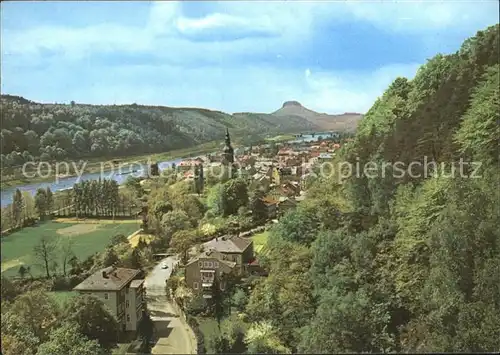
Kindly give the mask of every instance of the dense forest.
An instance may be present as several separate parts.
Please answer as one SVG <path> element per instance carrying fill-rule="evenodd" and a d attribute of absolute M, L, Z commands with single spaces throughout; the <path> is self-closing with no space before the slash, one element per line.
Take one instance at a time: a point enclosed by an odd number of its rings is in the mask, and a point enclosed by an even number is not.
<path fill-rule="evenodd" d="M 384 177 L 352 177 L 339 184 L 337 178 L 319 180 L 309 191 L 308 199 L 296 210 L 286 215 L 272 231 L 268 241 L 269 252 L 263 260 L 270 268 L 269 277 L 260 280 L 250 297 L 246 312 L 254 323 L 265 324 L 274 341 L 261 344 L 257 352 L 276 353 L 284 350 L 306 353 L 375 352 L 483 352 L 500 351 L 500 242 L 499 145 L 500 141 L 499 70 L 499 26 L 495 25 L 465 41 L 459 51 L 450 55 L 437 55 L 421 67 L 413 80 L 397 78 L 362 119 L 354 140 L 342 148 L 342 160 L 354 163 L 405 163 L 428 160 L 438 163 L 430 176 L 405 175 L 394 177 L 389 166 Z M 461 159 L 482 164 L 469 165 L 461 174 L 457 166 Z"/>
<path fill-rule="evenodd" d="M 232 132 L 233 136 L 245 136 L 250 132 L 254 134 L 280 134 L 284 132 L 298 132 L 317 128 L 313 124 L 298 116 L 280 117 L 269 114 L 242 113 L 231 115 L 222 112 L 193 108 L 180 108 L 141 106 L 136 104 L 128 105 L 96 106 L 71 103 L 67 104 L 43 104 L 32 102 L 18 96 L 2 95 L 1 100 L 2 111 L 1 150 L 2 167 L 16 166 L 35 159 L 47 161 L 70 158 L 107 157 L 124 156 L 134 154 L 163 152 L 192 146 L 214 140 L 223 139 L 227 126 Z"/>

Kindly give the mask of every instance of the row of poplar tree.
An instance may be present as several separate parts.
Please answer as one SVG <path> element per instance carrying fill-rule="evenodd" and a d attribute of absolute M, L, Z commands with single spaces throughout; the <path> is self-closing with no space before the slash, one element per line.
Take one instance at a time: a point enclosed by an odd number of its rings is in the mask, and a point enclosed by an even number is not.
<path fill-rule="evenodd" d="M 119 186 L 117 182 L 113 180 L 91 180 L 87 181 L 83 181 L 74 185 L 72 192 L 72 200 L 73 204 L 72 208 L 77 216 L 94 217 L 103 217 L 116 215 L 125 206 L 119 206 L 123 204 L 123 202 L 119 197 Z"/>

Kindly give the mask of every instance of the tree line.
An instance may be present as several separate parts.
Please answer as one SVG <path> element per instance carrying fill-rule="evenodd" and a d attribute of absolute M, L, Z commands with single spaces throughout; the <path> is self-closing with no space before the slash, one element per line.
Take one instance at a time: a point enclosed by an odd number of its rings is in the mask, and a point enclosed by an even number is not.
<path fill-rule="evenodd" d="M 114 157 L 145 153 L 163 152 L 175 149 L 185 148 L 206 142 L 223 138 L 227 126 L 232 130 L 235 136 L 245 136 L 249 132 L 262 133 L 305 130 L 311 127 L 310 123 L 304 119 L 296 117 L 283 119 L 276 123 L 276 118 L 269 119 L 270 115 L 239 114 L 235 116 L 216 111 L 201 109 L 179 109 L 158 106 L 122 105 L 111 105 L 107 106 L 75 104 L 42 104 L 30 101 L 18 96 L 2 95 L 2 129 L 0 133 L 2 149 L 1 160 L 2 168 L 7 169 L 33 160 L 48 161 L 94 157 Z"/>
<path fill-rule="evenodd" d="M 12 203 L 6 206 L 1 208 L 1 228 L 2 232 L 9 230 L 15 230 L 35 223 L 37 219 L 44 219 L 52 213 L 56 202 L 54 195 L 49 187 L 45 188 L 39 188 L 33 197 L 30 192 L 26 191 L 23 192 L 17 188 L 13 194 Z"/>

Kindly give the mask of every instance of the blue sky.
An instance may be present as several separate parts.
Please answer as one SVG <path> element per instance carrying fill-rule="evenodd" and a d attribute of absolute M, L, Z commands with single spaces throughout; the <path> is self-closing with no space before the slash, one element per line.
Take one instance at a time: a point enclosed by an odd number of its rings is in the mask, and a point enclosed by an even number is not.
<path fill-rule="evenodd" d="M 143 2 L 1 2 L 1 92 L 18 95 L 40 102 L 75 102 L 101 104 L 125 104 L 130 103 L 178 106 L 202 107 L 230 112 L 273 112 L 286 100 L 297 100 L 307 107 L 321 112 L 336 113 L 356 111 L 365 112 L 393 79 L 399 76 L 413 77 L 419 65 L 437 53 L 450 53 L 456 51 L 464 39 L 489 26 L 498 23 L 498 1 L 393 1 L 353 1 L 313 1 Z"/>

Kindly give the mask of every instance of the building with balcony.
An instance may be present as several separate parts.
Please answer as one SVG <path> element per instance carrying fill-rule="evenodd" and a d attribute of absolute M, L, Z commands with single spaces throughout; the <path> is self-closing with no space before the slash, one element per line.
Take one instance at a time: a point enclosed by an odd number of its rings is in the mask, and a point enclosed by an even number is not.
<path fill-rule="evenodd" d="M 87 278 L 73 289 L 81 294 L 94 296 L 103 302 L 108 309 L 116 318 L 123 332 L 133 332 L 137 331 L 137 327 L 146 305 L 145 297 L 144 280 L 140 278 L 141 271 L 135 269 L 119 268 L 112 266 L 98 271 Z"/>
<path fill-rule="evenodd" d="M 237 236 L 231 237 L 219 237 L 202 244 L 203 251 L 187 263 L 185 267 L 185 282 L 195 293 L 202 294 L 204 298 L 211 298 L 214 290 L 216 280 L 221 290 L 225 290 L 227 277 L 224 276 L 232 275 L 238 277 L 242 276 L 248 272 L 248 267 L 255 259 L 253 248 L 253 241 L 249 238 Z"/>
<path fill-rule="evenodd" d="M 202 244 L 203 250 L 212 252 L 218 258 L 223 261 L 228 261 L 235 262 L 235 273 L 239 275 L 243 274 L 245 270 L 245 265 L 254 258 L 253 241 L 248 238 L 244 238 L 237 236 L 228 237 L 222 236 L 211 240 Z"/>
<path fill-rule="evenodd" d="M 192 289 L 194 293 L 201 294 L 205 299 L 209 299 L 213 297 L 214 286 L 216 279 L 219 284 L 220 289 L 224 290 L 226 286 L 225 282 L 224 274 L 237 273 L 237 264 L 235 261 L 223 260 L 223 254 L 214 250 L 209 250 L 201 253 L 187 263 L 185 267 L 185 279 L 186 285 Z"/>

